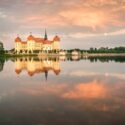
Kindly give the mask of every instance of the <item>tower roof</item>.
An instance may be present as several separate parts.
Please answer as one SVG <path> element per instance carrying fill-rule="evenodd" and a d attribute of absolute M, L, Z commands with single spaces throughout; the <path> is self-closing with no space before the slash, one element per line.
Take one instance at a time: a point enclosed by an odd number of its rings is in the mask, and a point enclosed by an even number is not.
<path fill-rule="evenodd" d="M 15 42 L 21 42 L 22 41 L 20 37 L 18 35 L 17 38 L 16 37 Z"/>
<path fill-rule="evenodd" d="M 53 40 L 54 41 L 60 41 L 60 37 L 56 35 Z"/>
<path fill-rule="evenodd" d="M 33 35 L 29 35 L 27 39 L 30 40 L 34 40 L 34 36 Z"/>

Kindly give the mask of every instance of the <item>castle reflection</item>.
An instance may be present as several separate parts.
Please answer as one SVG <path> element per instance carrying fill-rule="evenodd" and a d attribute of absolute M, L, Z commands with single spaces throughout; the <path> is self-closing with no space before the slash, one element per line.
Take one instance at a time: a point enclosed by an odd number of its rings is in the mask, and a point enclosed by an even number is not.
<path fill-rule="evenodd" d="M 26 70 L 29 76 L 34 76 L 35 74 L 44 73 L 47 80 L 48 73 L 49 71 L 53 71 L 55 75 L 59 75 L 60 71 L 61 71 L 60 68 L 60 62 L 58 58 L 46 58 L 30 57 L 24 57 L 20 58 L 16 58 L 15 61 L 15 72 L 18 74 L 22 73 L 21 72 Z"/>

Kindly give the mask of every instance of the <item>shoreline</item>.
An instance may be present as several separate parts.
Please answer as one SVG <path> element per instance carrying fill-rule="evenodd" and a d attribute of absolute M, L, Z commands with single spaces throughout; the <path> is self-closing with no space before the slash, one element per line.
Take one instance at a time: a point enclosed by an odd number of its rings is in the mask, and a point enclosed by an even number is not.
<path fill-rule="evenodd" d="M 73 55 L 69 53 L 69 54 L 64 55 L 56 54 L 40 54 L 42 55 L 36 54 L 12 54 L 14 55 L 10 54 L 6 54 L 0 55 L 0 57 L 27 57 L 30 56 L 28 57 L 33 56 L 35 57 L 37 56 L 41 57 L 39 56 L 44 57 L 57 57 L 61 56 L 59 57 L 64 56 L 69 57 L 73 56 L 84 57 L 125 57 L 125 53 L 88 53 L 84 54 L 86 53 L 81 54 Z"/>

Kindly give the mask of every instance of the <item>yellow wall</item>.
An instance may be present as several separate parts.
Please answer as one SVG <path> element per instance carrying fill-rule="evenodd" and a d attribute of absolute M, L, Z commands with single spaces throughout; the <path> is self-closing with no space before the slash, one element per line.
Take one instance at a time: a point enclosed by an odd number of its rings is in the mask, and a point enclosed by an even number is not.
<path fill-rule="evenodd" d="M 43 50 L 52 50 L 53 48 L 54 47 L 50 44 L 43 44 Z"/>
<path fill-rule="evenodd" d="M 56 41 L 54 41 L 53 44 L 53 49 L 55 50 L 59 50 L 60 48 L 60 42 Z"/>
<path fill-rule="evenodd" d="M 35 45 L 35 50 L 41 50 L 43 45 L 43 43 L 36 42 Z"/>
<path fill-rule="evenodd" d="M 60 48 L 60 42 L 56 41 L 55 41 L 51 44 L 45 44 L 37 42 L 33 41 L 35 40 L 30 40 L 29 42 L 28 40 L 26 44 L 22 44 L 22 42 L 15 42 L 15 50 L 19 52 L 20 52 L 20 50 L 26 51 L 25 50 L 31 51 L 36 50 L 48 50 L 46 51 L 51 50 L 59 50 Z"/>

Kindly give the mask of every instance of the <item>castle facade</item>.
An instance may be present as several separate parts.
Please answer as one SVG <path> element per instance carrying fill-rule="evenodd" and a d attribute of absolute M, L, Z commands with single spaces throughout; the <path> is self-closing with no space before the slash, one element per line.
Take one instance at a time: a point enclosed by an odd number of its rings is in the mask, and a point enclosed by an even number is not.
<path fill-rule="evenodd" d="M 45 30 L 45 34 L 44 38 L 40 38 L 36 37 L 31 34 L 28 36 L 26 41 L 22 41 L 22 40 L 18 35 L 17 38 L 15 40 L 15 51 L 17 54 L 22 53 L 33 53 L 37 51 L 38 52 L 43 51 L 41 52 L 45 52 L 47 53 L 51 51 L 59 51 L 60 49 L 60 39 L 57 35 L 52 39 L 54 40 L 48 40 L 47 34 Z"/>

